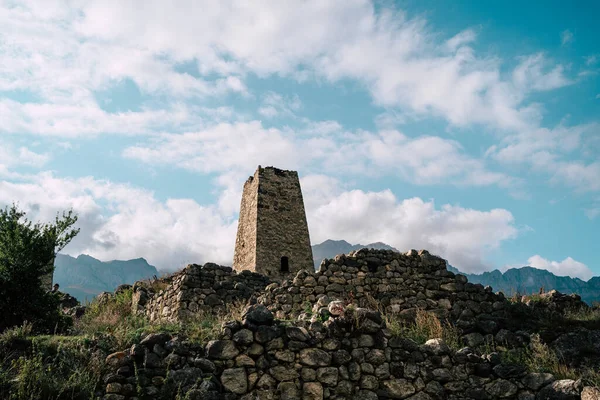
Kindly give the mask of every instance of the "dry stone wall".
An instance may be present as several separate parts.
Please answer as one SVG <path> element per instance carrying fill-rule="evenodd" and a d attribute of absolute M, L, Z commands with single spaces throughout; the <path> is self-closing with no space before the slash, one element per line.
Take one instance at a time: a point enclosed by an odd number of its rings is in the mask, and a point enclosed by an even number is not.
<path fill-rule="evenodd" d="M 326 314 L 328 304 L 335 300 L 356 303 L 362 307 L 379 308 L 387 314 L 398 314 L 409 319 L 414 317 L 418 309 L 432 311 L 439 317 L 449 319 L 466 333 L 478 332 L 482 335 L 498 334 L 506 317 L 507 301 L 502 294 L 493 293 L 491 288 L 467 282 L 467 277 L 446 270 L 446 261 L 424 250 L 401 253 L 390 250 L 361 249 L 348 255 L 339 255 L 334 259 L 324 259 L 318 272 L 301 271 L 291 280 L 271 284 L 257 301 L 264 304 L 280 319 L 319 318 Z"/>
<path fill-rule="evenodd" d="M 134 308 L 142 310 L 153 321 L 161 320 L 172 321 L 179 321 L 187 319 L 200 312 L 215 312 L 225 309 L 225 305 L 237 301 L 246 301 L 260 293 L 270 282 L 268 277 L 248 271 L 237 273 L 230 268 L 207 262 L 204 266 L 193 264 L 189 265 L 172 278 L 172 283 L 166 288 L 147 300 L 147 293 L 138 290 L 134 291 Z M 144 299 L 142 305 L 138 305 L 140 299 Z"/>
<path fill-rule="evenodd" d="M 293 400 L 349 399 L 362 400 L 391 399 L 427 400 L 442 399 L 517 399 L 522 400 L 579 399 L 582 392 L 593 394 L 595 389 L 582 387 L 581 381 L 559 380 L 547 373 L 528 373 L 523 366 L 503 363 L 497 353 L 479 355 L 468 346 L 457 351 L 451 349 L 440 339 L 431 339 L 421 346 L 409 339 L 391 335 L 378 312 L 360 308 L 338 308 L 326 322 L 297 321 L 292 323 L 274 320 L 272 313 L 261 304 L 247 308 L 243 320 L 225 323 L 219 338 L 204 345 L 196 344 L 165 334 L 151 334 L 129 349 L 109 355 L 106 362 L 111 371 L 104 376 L 105 394 L 102 400 L 132 400 L 184 398 L 192 400 Z"/>

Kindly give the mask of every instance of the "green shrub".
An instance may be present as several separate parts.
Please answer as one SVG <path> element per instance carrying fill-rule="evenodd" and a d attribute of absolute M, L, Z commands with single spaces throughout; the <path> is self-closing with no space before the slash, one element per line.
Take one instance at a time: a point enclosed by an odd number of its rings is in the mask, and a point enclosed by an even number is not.
<path fill-rule="evenodd" d="M 0 360 L 0 398 L 8 400 L 61 400 L 65 399 L 80 400 L 91 399 L 102 374 L 102 363 L 104 355 L 92 351 L 85 338 L 53 336 L 32 337 L 32 344 L 29 350 L 18 358 L 6 357 Z"/>
<path fill-rule="evenodd" d="M 131 308 L 132 290 L 125 290 L 113 295 L 109 295 L 95 299 L 89 304 L 83 317 L 76 321 L 74 328 L 75 332 L 80 335 L 85 335 L 96 340 L 99 347 L 107 351 L 117 351 L 130 346 L 131 344 L 139 342 L 144 331 L 148 329 L 150 325 L 149 321 L 145 316 L 141 315 L 133 314 Z"/>
<path fill-rule="evenodd" d="M 78 234 L 79 230 L 71 228 L 78 218 L 70 211 L 59 217 L 57 214 L 55 222 L 50 224 L 32 223 L 25 218 L 25 213 L 14 205 L 10 208 L 0 209 L 0 311 L 0 332 L 10 327 L 17 326 L 28 320 L 35 330 L 41 332 L 51 332 L 62 331 L 70 326 L 70 319 L 64 316 L 58 308 L 58 297 L 46 292 L 50 289 L 42 287 L 43 279 L 54 270 L 53 261 L 56 254 Z"/>

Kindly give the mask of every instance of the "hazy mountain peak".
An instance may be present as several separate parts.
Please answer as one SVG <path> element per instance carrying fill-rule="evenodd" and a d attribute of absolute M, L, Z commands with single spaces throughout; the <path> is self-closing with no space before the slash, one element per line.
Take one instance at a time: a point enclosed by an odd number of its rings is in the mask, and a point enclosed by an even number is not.
<path fill-rule="evenodd" d="M 158 275 L 156 268 L 148 263 L 143 257 L 130 260 L 115 260 L 104 262 L 85 254 L 81 254 L 75 258 L 67 255 L 58 254 L 55 260 L 54 282 L 60 284 L 61 290 L 72 295 L 82 302 L 95 296 L 102 291 L 113 291 L 119 284 L 132 284 L 139 280 Z"/>

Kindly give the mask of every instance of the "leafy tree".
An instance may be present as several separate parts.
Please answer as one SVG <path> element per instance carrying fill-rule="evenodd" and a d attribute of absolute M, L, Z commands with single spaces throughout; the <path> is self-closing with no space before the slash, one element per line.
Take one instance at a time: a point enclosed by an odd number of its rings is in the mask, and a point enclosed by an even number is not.
<path fill-rule="evenodd" d="M 61 216 L 57 215 L 54 223 L 33 223 L 25 218 L 26 212 L 20 211 L 14 203 L 10 208 L 0 209 L 0 331 L 27 321 L 33 324 L 36 331 L 50 331 L 63 328 L 68 321 L 62 315 L 58 308 L 58 298 L 48 291 L 49 288 L 42 286 L 43 278 L 54 270 L 54 256 L 61 250 L 79 233 L 79 229 L 72 228 L 78 218 L 71 210 Z"/>

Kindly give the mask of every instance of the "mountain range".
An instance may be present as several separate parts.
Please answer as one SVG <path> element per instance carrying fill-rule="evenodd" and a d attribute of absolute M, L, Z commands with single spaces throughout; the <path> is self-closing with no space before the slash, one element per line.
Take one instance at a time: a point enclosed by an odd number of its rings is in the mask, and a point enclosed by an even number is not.
<path fill-rule="evenodd" d="M 82 254 L 75 258 L 69 255 L 57 254 L 55 261 L 54 282 L 59 283 L 61 291 L 68 293 L 83 303 L 90 300 L 103 291 L 114 291 L 119 284 L 132 284 L 139 280 L 158 275 L 157 269 L 148 263 L 144 258 L 140 258 L 124 261 L 118 260 L 103 262 L 88 255 Z"/>
<path fill-rule="evenodd" d="M 575 293 L 579 294 L 585 302 L 589 304 L 600 301 L 600 277 L 594 277 L 586 282 L 578 278 L 573 278 L 566 276 L 557 276 L 546 270 L 526 266 L 519 268 L 513 268 L 506 270 L 503 274 L 500 270 L 495 270 L 478 274 L 468 274 L 460 272 L 458 269 L 448 265 L 448 270 L 466 275 L 470 283 L 480 283 L 485 286 L 489 285 L 496 291 L 502 291 L 505 295 L 510 296 L 514 294 L 527 294 L 538 293 L 541 288 L 547 291 L 555 289 L 560 292 L 568 294 Z"/>
<path fill-rule="evenodd" d="M 70 294 L 82 302 L 90 300 L 98 294 L 104 291 L 113 291 L 119 284 L 132 284 L 136 281 L 154 276 L 159 274 L 156 268 L 148 263 L 144 258 L 140 258 L 124 261 L 117 260 L 104 262 L 87 255 L 80 255 L 76 258 L 58 253 L 55 262 L 54 282 L 60 283 L 60 290 Z M 600 277 L 595 277 L 586 282 L 581 279 L 555 275 L 549 271 L 526 266 L 519 268 L 511 268 L 504 272 L 497 270 L 480 274 L 467 274 L 448 264 L 449 271 L 466 275 L 469 282 L 492 286 L 495 291 L 501 291 L 510 296 L 516 293 L 523 294 L 537 293 L 542 287 L 547 291 L 555 289 L 563 293 L 578 293 L 587 304 L 600 300 Z M 381 242 L 377 242 L 365 245 L 359 244 L 354 245 L 342 240 L 327 240 L 312 247 L 315 269 L 319 266 L 323 258 L 334 258 L 337 254 L 348 253 L 365 247 L 379 249 L 397 250 L 391 246 Z"/>

